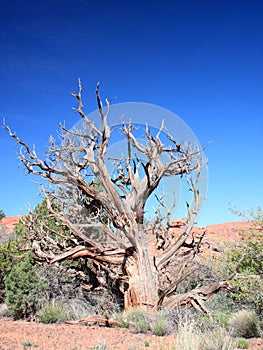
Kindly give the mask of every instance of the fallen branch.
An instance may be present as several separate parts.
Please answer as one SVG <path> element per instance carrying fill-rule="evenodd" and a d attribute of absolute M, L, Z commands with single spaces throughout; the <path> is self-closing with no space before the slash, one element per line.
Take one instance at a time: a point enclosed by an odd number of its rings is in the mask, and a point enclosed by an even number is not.
<path fill-rule="evenodd" d="M 65 323 L 70 325 L 83 324 L 96 324 L 100 326 L 104 326 L 108 327 L 113 326 L 121 327 L 121 323 L 118 320 L 114 319 L 108 319 L 104 317 L 98 316 L 94 316 L 75 321 L 65 321 Z"/>

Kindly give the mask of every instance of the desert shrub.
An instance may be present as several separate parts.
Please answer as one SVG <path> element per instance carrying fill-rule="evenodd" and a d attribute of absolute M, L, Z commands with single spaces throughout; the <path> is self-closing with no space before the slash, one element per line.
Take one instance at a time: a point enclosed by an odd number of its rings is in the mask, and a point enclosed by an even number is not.
<path fill-rule="evenodd" d="M 127 316 L 127 319 L 129 323 L 133 323 L 135 328 L 135 331 L 141 333 L 146 333 L 150 328 L 148 316 L 148 314 L 145 310 L 138 308 L 133 309 L 135 310 L 131 309 L 129 312 Z"/>
<path fill-rule="evenodd" d="M 143 308 L 131 308 L 131 309 L 123 313 L 118 315 L 117 317 L 121 323 L 123 328 L 129 328 L 136 332 L 141 333 L 146 333 L 150 328 L 150 323 L 148 311 Z"/>
<path fill-rule="evenodd" d="M 228 258 L 230 262 L 229 266 L 234 265 L 240 260 L 243 254 L 246 254 L 245 258 L 240 266 L 238 276 L 230 282 L 235 289 L 232 291 L 230 295 L 232 299 L 244 305 L 245 304 L 249 307 L 256 309 L 259 314 L 263 314 L 263 294 L 262 296 L 263 284 L 262 276 L 263 270 L 263 241 L 261 242 L 252 242 L 242 243 L 245 245 L 234 249 L 228 253 Z"/>
<path fill-rule="evenodd" d="M 60 323 L 65 321 L 66 319 L 66 313 L 63 305 L 53 300 L 47 303 L 44 307 L 37 312 L 37 315 L 40 321 L 44 323 Z"/>
<path fill-rule="evenodd" d="M 241 310 L 241 311 L 234 313 L 231 317 L 229 321 L 229 327 L 230 327 L 232 331 L 234 336 L 239 337 L 249 338 L 254 337 L 259 337 L 260 335 L 260 330 L 259 321 L 258 317 L 254 311 L 245 310 Z"/>
<path fill-rule="evenodd" d="M 31 253 L 27 253 L 23 260 L 15 265 L 12 269 L 8 276 L 5 277 L 6 295 L 5 301 L 7 305 L 8 309 L 8 313 L 16 319 L 23 318 L 28 318 L 32 316 L 37 309 L 38 304 L 41 293 L 45 288 L 45 281 L 40 279 L 37 273 L 37 269 L 34 263 L 33 257 Z"/>
<path fill-rule="evenodd" d="M 185 323 L 190 323 L 197 320 L 201 313 L 196 311 L 194 308 L 185 309 L 179 308 L 181 307 L 175 307 L 177 308 L 169 309 L 169 308 L 164 310 L 166 319 L 167 319 L 167 334 L 172 334 L 177 333 L 179 326 L 180 325 Z"/>
<path fill-rule="evenodd" d="M 226 265 L 229 272 L 232 272 L 240 259 L 244 257 L 239 267 L 237 276 L 230 282 L 236 289 L 229 294 L 233 299 L 243 305 L 246 304 L 247 308 L 251 308 L 255 309 L 257 313 L 263 317 L 263 296 L 262 292 L 263 288 L 263 281 L 262 277 L 263 271 L 263 238 L 262 234 L 263 224 L 263 211 L 260 207 L 256 211 L 252 210 L 248 215 L 251 221 L 251 228 L 240 232 L 241 236 L 241 242 L 226 254 L 227 260 Z M 240 216 L 247 218 L 246 213 L 239 213 Z"/>
<path fill-rule="evenodd" d="M 103 341 L 91 348 L 91 350 L 107 350 L 108 348 L 108 346 L 106 342 L 105 341 L 104 339 Z"/>
<path fill-rule="evenodd" d="M 239 304 L 235 303 L 228 293 L 223 291 L 221 291 L 209 298 L 205 301 L 205 306 L 210 310 L 218 312 L 228 312 L 229 314 L 238 310 L 239 306 Z"/>
<path fill-rule="evenodd" d="M 200 349 L 205 350 L 234 350 L 236 347 L 236 343 L 235 341 L 223 326 L 218 326 L 217 328 L 213 330 L 209 330 L 209 329 L 201 335 L 201 345 Z"/>
<path fill-rule="evenodd" d="M 214 313 L 210 315 L 210 316 L 206 314 L 202 314 L 196 315 L 196 320 L 199 324 L 200 329 L 204 330 L 205 331 L 208 329 L 212 331 L 218 329 L 218 327 L 222 327 L 225 328 L 227 327 L 229 323 L 229 319 L 231 315 L 229 312 L 219 312 L 215 311 Z"/>
<path fill-rule="evenodd" d="M 235 342 L 227 332 L 225 328 L 217 326 L 217 329 L 212 330 L 210 329 L 202 330 L 196 322 L 192 320 L 188 322 L 180 323 L 178 327 L 176 349 L 179 350 L 223 350 L 235 350 Z"/>
<path fill-rule="evenodd" d="M 219 325 L 224 327 L 228 326 L 229 322 L 229 319 L 231 315 L 229 312 L 215 312 L 212 317 L 213 317 L 214 322 Z"/>
<path fill-rule="evenodd" d="M 36 348 L 39 346 L 36 344 L 32 343 L 28 341 L 22 343 L 23 349 L 24 350 L 28 349 L 29 348 Z"/>
<path fill-rule="evenodd" d="M 243 338 L 238 338 L 236 344 L 237 342 L 237 348 L 240 349 L 247 349 L 249 348 L 249 344 L 247 340 Z"/>
<path fill-rule="evenodd" d="M 206 301 L 205 300 L 205 305 L 208 309 L 212 311 L 212 318 L 210 318 L 206 315 L 202 314 L 203 315 L 198 315 L 198 319 L 204 322 L 205 325 L 209 325 L 213 328 L 219 325 L 225 327 L 228 325 L 231 314 L 239 309 L 240 305 L 231 298 L 227 292 L 220 291 Z"/>
<path fill-rule="evenodd" d="M 160 311 L 156 312 L 150 312 L 143 308 L 133 308 L 129 310 L 115 316 L 121 323 L 122 327 L 127 328 L 136 332 L 143 333 L 150 332 L 155 335 L 161 336 L 173 333 L 175 329 L 178 322 L 177 316 L 172 310 L 164 309 Z"/>
<path fill-rule="evenodd" d="M 23 260 L 23 255 L 25 250 L 24 248 L 25 244 L 24 241 L 26 232 L 20 222 L 15 228 L 13 232 L 6 235 L 4 228 L 0 225 L 0 289 L 5 291 L 5 277 L 8 276 L 15 264 L 19 261 L 19 262 Z M 0 303 L 4 301 L 4 293 L 0 298 Z"/>
<path fill-rule="evenodd" d="M 199 329 L 194 322 L 190 322 L 186 323 L 181 323 L 178 325 L 177 340 L 176 346 L 177 350 L 196 350 L 200 349 L 201 343 L 201 333 Z"/>
<path fill-rule="evenodd" d="M 186 322 L 186 320 L 193 319 L 193 314 L 190 310 L 174 309 L 163 309 L 157 312 L 150 312 L 143 308 L 134 308 L 117 314 L 113 314 L 112 317 L 117 319 L 121 323 L 121 327 L 128 328 L 133 331 L 143 333 L 150 332 L 155 335 L 162 336 L 170 334 L 174 334 L 178 329 L 178 324 Z"/>
<path fill-rule="evenodd" d="M 154 319 L 151 325 L 151 330 L 154 335 L 161 336 L 167 334 L 168 330 L 168 324 L 169 320 L 167 319 L 167 315 L 163 310 L 163 312 L 156 313 L 158 314 L 154 317 Z"/>

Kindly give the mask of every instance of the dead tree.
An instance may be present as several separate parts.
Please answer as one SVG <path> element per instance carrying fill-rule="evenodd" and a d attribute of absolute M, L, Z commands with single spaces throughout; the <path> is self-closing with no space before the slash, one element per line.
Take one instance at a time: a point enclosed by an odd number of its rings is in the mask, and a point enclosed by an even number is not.
<path fill-rule="evenodd" d="M 79 80 L 79 91 L 71 93 L 78 101 L 77 113 L 82 117 L 82 130 L 69 130 L 60 124 L 61 138 L 58 142 L 51 137 L 46 159 L 41 160 L 35 149 L 31 149 L 28 144 L 23 141 L 5 124 L 5 128 L 21 147 L 19 156 L 27 171 L 45 179 L 52 185 L 52 189 L 45 192 L 49 213 L 71 234 L 48 232 L 44 230 L 34 229 L 34 222 L 28 221 L 33 250 L 37 256 L 52 264 L 68 259 L 84 259 L 93 265 L 93 272 L 104 271 L 110 280 L 116 284 L 123 295 L 125 308 L 144 305 L 151 307 L 171 306 L 189 304 L 195 305 L 227 284 L 221 281 L 210 283 L 209 287 L 196 289 L 179 297 L 177 293 L 177 286 L 195 269 L 194 258 L 199 253 L 204 234 L 196 237 L 191 234 L 198 213 L 201 199 L 198 187 L 203 160 L 202 150 L 193 144 L 179 144 L 165 128 L 164 121 L 154 136 L 149 127 L 145 125 L 145 142 L 139 142 L 135 135 L 134 126 L 130 121 L 122 123 L 120 131 L 127 141 L 128 155 L 115 160 L 115 171 L 111 174 L 107 166 L 109 143 L 116 128 L 108 125 L 108 116 L 110 112 L 110 104 L 106 99 L 107 107 L 103 108 L 97 84 L 96 93 L 98 108 L 98 116 L 102 122 L 100 128 L 84 113 L 82 99 L 82 86 Z M 169 219 L 165 227 L 156 213 L 155 220 L 149 224 L 145 219 L 145 205 L 150 196 L 156 191 L 162 179 L 174 176 L 185 177 L 193 197 L 193 204 L 186 203 L 186 215 L 179 228 L 179 236 L 172 236 Z M 166 134 L 167 144 L 164 143 L 163 134 Z M 161 206 L 166 203 L 160 199 Z M 53 203 L 57 204 L 55 211 Z M 54 234 L 59 238 L 55 239 Z"/>

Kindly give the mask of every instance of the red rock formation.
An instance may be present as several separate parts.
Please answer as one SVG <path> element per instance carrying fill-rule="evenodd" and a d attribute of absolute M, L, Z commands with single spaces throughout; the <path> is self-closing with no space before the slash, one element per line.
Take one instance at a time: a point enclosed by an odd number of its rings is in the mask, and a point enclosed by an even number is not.
<path fill-rule="evenodd" d="M 6 217 L 4 218 L 0 221 L 0 225 L 4 226 L 6 228 L 6 232 L 7 234 L 13 231 L 14 227 L 18 224 L 20 219 L 23 216 L 14 216 L 10 217 Z"/>

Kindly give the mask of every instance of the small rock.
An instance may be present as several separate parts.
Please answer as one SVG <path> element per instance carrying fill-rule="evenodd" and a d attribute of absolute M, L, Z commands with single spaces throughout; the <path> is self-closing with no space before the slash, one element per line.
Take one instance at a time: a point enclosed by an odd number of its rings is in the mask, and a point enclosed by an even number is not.
<path fill-rule="evenodd" d="M 7 314 L 8 309 L 6 305 L 7 304 L 0 304 L 0 318 L 3 317 L 5 317 Z"/>

